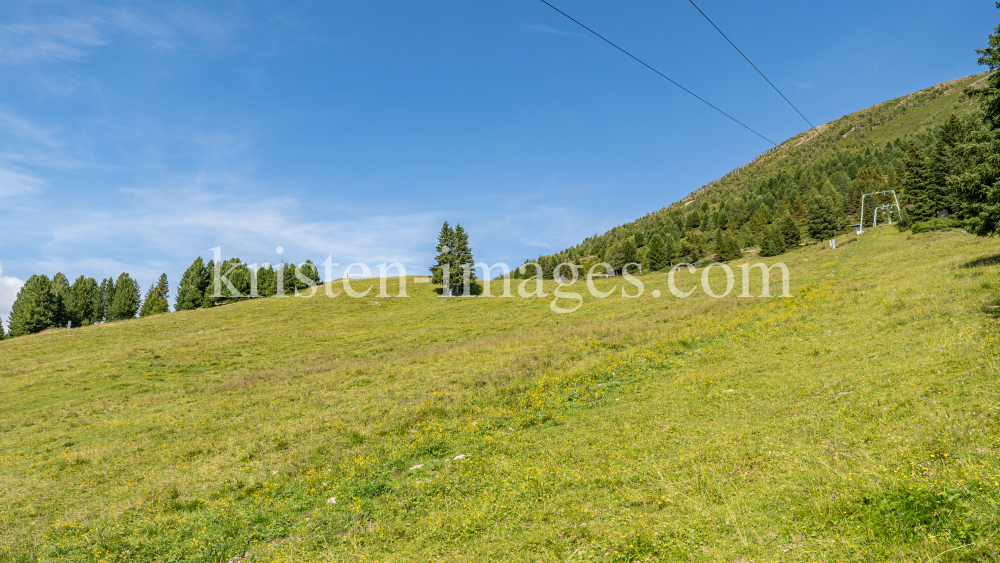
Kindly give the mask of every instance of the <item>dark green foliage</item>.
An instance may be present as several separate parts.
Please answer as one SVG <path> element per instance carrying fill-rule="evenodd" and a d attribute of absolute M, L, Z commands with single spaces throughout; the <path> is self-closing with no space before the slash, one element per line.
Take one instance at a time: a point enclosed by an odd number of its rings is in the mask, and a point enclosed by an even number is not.
<path fill-rule="evenodd" d="M 317 285 L 321 284 L 321 280 L 317 266 L 308 258 L 305 263 L 299 268 L 302 275 Z M 308 285 L 298 280 L 299 289 L 305 289 Z"/>
<path fill-rule="evenodd" d="M 773 239 L 767 239 L 764 244 L 762 244 L 760 252 L 760 256 L 765 257 L 771 257 L 779 255 L 781 251 Z"/>
<path fill-rule="evenodd" d="M 675 259 L 677 246 L 676 239 L 672 236 L 668 234 L 667 236 L 663 237 L 664 245 L 664 254 L 668 265 L 673 264 Z"/>
<path fill-rule="evenodd" d="M 615 241 L 606 248 L 603 260 L 607 264 L 611 265 L 614 270 L 619 271 L 624 266 L 625 262 L 622 255 L 621 242 Z"/>
<path fill-rule="evenodd" d="M 32 275 L 18 293 L 11 310 L 8 321 L 10 336 L 16 337 L 36 333 L 53 326 L 56 310 L 55 299 L 52 289 L 52 282 L 45 275 Z"/>
<path fill-rule="evenodd" d="M 185 272 L 178 286 L 175 307 L 176 311 L 195 309 L 202 306 L 211 281 L 210 272 L 203 259 L 199 256 Z"/>
<path fill-rule="evenodd" d="M 742 257 L 742 251 L 739 243 L 734 236 L 727 231 L 721 229 L 716 232 L 715 251 L 716 260 L 720 262 L 727 262 Z"/>
<path fill-rule="evenodd" d="M 986 87 L 968 92 L 980 97 L 983 120 L 989 131 L 974 131 L 968 135 L 968 143 L 955 150 L 957 158 L 966 164 L 965 170 L 955 171 L 949 179 L 949 187 L 954 190 L 962 204 L 965 223 L 969 231 L 980 236 L 996 235 L 1000 226 L 1000 72 L 994 72 L 986 80 Z M 979 64 L 987 66 L 993 71 L 1000 67 L 1000 26 L 990 35 L 987 48 L 977 50 Z"/>
<path fill-rule="evenodd" d="M 169 287 L 166 274 L 163 273 L 156 285 L 151 285 L 143 301 L 142 307 L 140 311 L 140 317 L 145 317 L 158 314 L 167 313 L 169 309 L 167 297 L 168 297 Z"/>
<path fill-rule="evenodd" d="M 841 224 L 841 219 L 829 198 L 819 195 L 814 198 L 807 215 L 808 231 L 809 236 L 818 239 L 825 239 L 833 236 L 840 230 Z M 761 244 L 762 250 L 765 246 Z"/>
<path fill-rule="evenodd" d="M 784 240 L 784 247 L 787 248 L 798 246 L 801 241 L 801 232 L 798 224 L 792 216 L 791 213 L 786 211 L 785 213 L 777 223 Z"/>
<path fill-rule="evenodd" d="M 946 217 L 944 218 L 937 218 L 924 221 L 914 222 L 911 227 L 914 234 L 917 234 L 925 232 L 942 230 L 961 227 L 962 226 L 962 222 L 954 218 Z"/>
<path fill-rule="evenodd" d="M 73 322 L 73 327 L 89 325 L 99 322 L 102 318 L 101 305 L 101 290 L 95 279 L 79 276 L 70 288 L 68 299 L 64 301 L 69 319 Z"/>
<path fill-rule="evenodd" d="M 994 72 L 985 80 L 986 84 L 984 88 L 970 89 L 966 93 L 982 98 L 981 106 L 987 126 L 992 130 L 1000 129 L 1000 74 Z M 980 56 L 977 61 L 981 65 L 987 66 L 992 72 L 1000 67 L 1000 24 L 989 37 L 987 48 L 975 50 Z"/>
<path fill-rule="evenodd" d="M 635 232 L 634 238 L 635 244 L 637 248 L 645 247 L 646 243 L 646 239 L 645 234 L 641 231 Z"/>
<path fill-rule="evenodd" d="M 963 215 L 967 229 L 972 233 L 981 236 L 996 235 L 1000 226 L 1000 139 L 996 130 L 976 132 L 972 137 L 972 141 L 961 149 L 972 165 L 966 171 L 949 179 L 950 185 L 963 203 Z"/>
<path fill-rule="evenodd" d="M 267 264 L 266 267 L 261 267 L 256 271 L 257 281 L 257 288 L 258 294 L 262 297 L 268 297 L 275 296 L 277 292 L 277 274 L 274 268 Z"/>
<path fill-rule="evenodd" d="M 702 221 L 700 212 L 696 209 L 689 214 L 688 214 L 686 222 L 686 227 L 693 229 L 698 229 L 701 225 L 701 221 Z"/>
<path fill-rule="evenodd" d="M 119 321 L 134 318 L 138 312 L 141 302 L 141 297 L 139 284 L 130 277 L 128 273 L 122 273 L 115 282 L 114 287 L 115 287 L 114 298 L 108 312 L 108 317 L 110 321 Z"/>
<path fill-rule="evenodd" d="M 54 326 L 62 327 L 66 327 L 72 319 L 68 311 L 68 305 L 70 289 L 69 281 L 65 275 L 60 272 L 55 275 L 52 280 L 52 290 L 55 307 L 53 321 Z"/>
<path fill-rule="evenodd" d="M 115 289 L 114 279 L 108 278 L 103 280 L 100 286 L 100 296 L 99 321 L 111 321 L 110 313 L 109 313 L 114 299 Z"/>
<path fill-rule="evenodd" d="M 638 257 L 637 248 L 633 239 L 630 237 L 622 241 L 620 245 L 621 260 L 623 268 L 630 263 L 638 263 Z"/>
<path fill-rule="evenodd" d="M 463 288 L 465 271 L 462 266 L 468 266 L 471 270 L 469 275 L 470 283 L 477 280 L 475 270 L 470 268 L 474 265 L 474 261 L 467 234 L 461 225 L 456 225 L 453 230 L 446 221 L 442 227 L 436 248 L 438 252 L 435 263 L 430 269 L 432 273 L 432 281 L 449 287 L 451 295 L 459 295 Z M 449 279 L 444 279 L 444 265 L 448 265 Z"/>
<path fill-rule="evenodd" d="M 666 252 L 666 248 L 662 237 L 657 232 L 652 238 L 647 246 L 646 257 L 646 261 L 651 271 L 657 271 L 666 268 L 669 264 L 669 259 Z"/>
<path fill-rule="evenodd" d="M 768 227 L 762 235 L 760 242 L 760 255 L 766 257 L 775 256 L 783 253 L 786 247 L 785 237 L 780 225 L 775 224 Z"/>

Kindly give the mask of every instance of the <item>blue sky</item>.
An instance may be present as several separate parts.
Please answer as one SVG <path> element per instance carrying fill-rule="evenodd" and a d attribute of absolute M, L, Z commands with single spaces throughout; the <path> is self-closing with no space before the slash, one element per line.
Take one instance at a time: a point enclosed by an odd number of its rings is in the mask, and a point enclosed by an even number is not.
<path fill-rule="evenodd" d="M 667 205 L 770 147 L 535 0 L 499 2 L 78 2 L 10 0 L 0 15 L 0 309 L 3 319 L 20 281 L 35 273 L 109 277 L 128 270 L 146 287 L 165 271 L 174 288 L 187 265 L 214 245 L 249 262 L 323 260 L 330 254 L 338 263 L 400 261 L 415 271 L 429 266 L 441 221 L 460 222 L 467 228 L 477 260 L 511 262 L 566 248 L 584 238 Z M 820 2 L 700 0 L 699 5 L 815 124 L 945 80 L 980 72 L 974 54 L 1000 19 L 992 1 Z M 557 0 L 556 5 L 778 143 L 808 127 L 685 0 L 609 2 Z"/>

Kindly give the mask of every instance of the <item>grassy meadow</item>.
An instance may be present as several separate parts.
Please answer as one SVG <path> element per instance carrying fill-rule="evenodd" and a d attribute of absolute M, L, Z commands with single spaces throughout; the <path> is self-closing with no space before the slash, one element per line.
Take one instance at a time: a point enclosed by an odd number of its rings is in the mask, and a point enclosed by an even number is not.
<path fill-rule="evenodd" d="M 0 561 L 352 561 L 618 562 L 633 561 L 995 561 L 1000 555 L 1000 426 L 997 344 L 1000 297 L 1000 244 L 953 231 L 914 235 L 881 226 L 835 249 L 816 244 L 776 257 L 790 266 L 792 298 L 739 298 L 739 288 L 723 299 L 671 297 L 665 273 L 644 275 L 644 296 L 592 298 L 573 314 L 554 314 L 548 298 L 438 298 L 430 284 L 408 284 L 409 298 L 275 298 L 0 341 Z M 677 275 L 678 286 L 689 289 L 703 273 Z M 721 269 L 712 270 L 716 292 L 726 285 Z"/>

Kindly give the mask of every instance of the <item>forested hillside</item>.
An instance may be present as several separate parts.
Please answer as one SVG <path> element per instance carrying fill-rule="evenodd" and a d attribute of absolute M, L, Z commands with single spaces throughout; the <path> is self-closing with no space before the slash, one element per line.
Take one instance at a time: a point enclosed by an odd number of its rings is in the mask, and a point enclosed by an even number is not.
<path fill-rule="evenodd" d="M 700 188 L 682 200 L 553 255 L 536 258 L 546 278 L 551 278 L 556 265 L 566 262 L 589 266 L 604 261 L 618 270 L 632 261 L 641 264 L 644 271 L 660 270 L 677 263 L 735 259 L 749 251 L 772 257 L 804 242 L 830 238 L 860 222 L 861 194 L 896 189 L 904 215 L 879 213 L 879 221 L 893 220 L 920 230 L 960 226 L 965 218 L 958 196 L 957 177 L 968 170 L 972 158 L 966 145 L 987 131 L 976 92 L 988 86 L 986 73 L 939 84 L 843 117 L 795 136 L 727 175 Z M 892 201 L 890 194 L 866 199 L 866 209 Z M 874 216 L 868 210 L 863 224 L 871 225 Z M 524 273 L 515 272 L 514 276 L 535 275 L 531 267 Z M 990 234 L 989 225 L 982 226 L 980 234 Z"/>

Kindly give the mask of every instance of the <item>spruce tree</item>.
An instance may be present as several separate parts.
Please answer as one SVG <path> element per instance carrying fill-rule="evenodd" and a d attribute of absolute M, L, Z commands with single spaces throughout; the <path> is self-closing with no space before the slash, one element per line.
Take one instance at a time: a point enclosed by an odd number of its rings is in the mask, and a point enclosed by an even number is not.
<path fill-rule="evenodd" d="M 701 217 L 701 213 L 696 209 L 689 214 L 688 213 L 686 224 L 687 227 L 693 229 L 698 229 L 701 225 L 702 218 Z"/>
<path fill-rule="evenodd" d="M 614 241 L 606 248 L 603 261 L 611 266 L 616 271 L 620 271 L 625 263 L 622 256 L 621 247 L 622 242 Z"/>
<path fill-rule="evenodd" d="M 141 304 L 141 296 L 139 284 L 130 277 L 128 273 L 122 273 L 115 282 L 115 288 L 114 297 L 109 312 L 110 321 L 119 321 L 134 318 L 138 312 Z"/>
<path fill-rule="evenodd" d="M 454 229 L 445 221 L 440 231 L 436 247 L 437 255 L 435 258 L 435 264 L 430 267 L 432 274 L 432 283 L 440 284 L 446 289 L 442 292 L 446 295 L 455 295 L 452 290 L 455 286 L 454 282 L 455 274 L 453 265 L 454 261 L 452 252 L 456 245 Z M 446 264 L 448 267 L 448 278 L 445 280 L 444 272 Z"/>
<path fill-rule="evenodd" d="M 798 246 L 801 241 L 801 233 L 798 224 L 792 216 L 790 212 L 786 211 L 779 221 L 778 225 L 783 236 L 784 240 L 784 246 L 787 248 Z"/>
<path fill-rule="evenodd" d="M 1000 130 L 1000 73 L 993 72 L 1000 67 L 1000 24 L 989 37 L 987 47 L 975 50 L 980 56 L 977 61 L 980 65 L 987 66 L 992 73 L 985 80 L 986 84 L 984 88 L 973 89 L 971 88 L 966 91 L 969 95 L 981 97 L 981 108 L 987 127 L 992 130 Z M 996 6 L 1000 9 L 1000 2 Z"/>
<path fill-rule="evenodd" d="M 32 275 L 19 291 L 12 306 L 8 320 L 10 336 L 15 337 L 36 333 L 53 326 L 55 311 L 55 299 L 53 294 L 51 281 L 45 275 Z"/>
<path fill-rule="evenodd" d="M 68 311 L 69 301 L 70 285 L 68 279 L 63 273 L 59 272 L 52 278 L 52 291 L 55 305 L 53 321 L 54 326 L 61 327 L 66 327 L 71 320 L 73 320 Z"/>
<path fill-rule="evenodd" d="M 140 312 L 140 317 L 144 317 L 169 312 L 169 307 L 167 297 L 169 287 L 165 273 L 161 275 L 157 284 L 151 285 L 144 299 Z"/>
<path fill-rule="evenodd" d="M 472 252 L 471 246 L 469 245 L 468 236 L 465 230 L 460 224 L 456 224 L 454 232 L 455 235 L 456 249 L 452 254 L 458 267 L 459 285 L 460 288 L 464 282 L 464 273 L 463 266 L 469 266 L 470 270 L 469 278 L 471 283 L 477 281 L 476 271 L 471 267 L 475 264 Z"/>
<path fill-rule="evenodd" d="M 909 209 L 910 216 L 915 220 L 925 220 L 934 218 L 937 210 L 936 199 L 936 187 L 931 177 L 926 157 L 922 147 L 912 140 L 908 148 L 905 172 L 902 184 L 903 195 Z M 865 218 L 861 218 L 863 223 Z"/>
<path fill-rule="evenodd" d="M 669 261 L 666 255 L 666 250 L 663 239 L 658 232 L 652 238 L 646 247 L 647 249 L 645 257 L 650 271 L 658 271 L 667 267 Z"/>
<path fill-rule="evenodd" d="M 628 264 L 638 262 L 637 248 L 634 240 L 632 237 L 628 237 L 621 243 L 620 248 L 622 267 L 626 266 Z"/>
<path fill-rule="evenodd" d="M 993 73 L 986 78 L 984 88 L 966 90 L 968 94 L 981 97 L 981 108 L 986 129 L 973 132 L 968 139 L 968 143 L 961 148 L 961 155 L 969 161 L 964 171 L 949 178 L 949 186 L 955 190 L 961 202 L 965 226 L 972 233 L 982 236 L 995 235 L 1000 231 L 1000 72 L 995 72 L 1000 66 L 1000 26 L 990 35 L 987 48 L 977 50 L 979 64 L 987 66 Z"/>
<path fill-rule="evenodd" d="M 102 281 L 100 288 L 101 297 L 100 298 L 99 321 L 109 322 L 111 320 L 110 311 L 114 299 L 115 289 L 114 280 L 111 278 L 107 278 Z"/>
<path fill-rule="evenodd" d="M 664 244 L 664 254 L 667 266 L 673 265 L 676 255 L 676 250 L 677 246 L 674 236 L 668 235 L 663 238 Z"/>
<path fill-rule="evenodd" d="M 814 198 L 809 210 L 807 217 L 808 226 L 807 228 L 809 236 L 820 240 L 832 237 L 840 230 L 840 217 L 829 198 L 819 195 Z M 763 242 L 760 248 L 764 248 Z"/>
<path fill-rule="evenodd" d="M 735 237 L 725 230 L 719 229 L 716 233 L 715 250 L 716 260 L 720 262 L 728 262 L 742 257 L 742 251 Z"/>
<path fill-rule="evenodd" d="M 464 266 L 470 266 L 469 283 L 477 280 L 475 270 L 471 268 L 474 263 L 473 257 L 467 234 L 461 225 L 457 225 L 453 229 L 446 221 L 442 227 L 436 248 L 437 252 L 436 263 L 430 268 L 433 274 L 432 281 L 447 287 L 450 295 L 459 295 L 464 289 Z M 447 264 L 449 272 L 449 280 L 444 280 L 444 268 Z"/>
<path fill-rule="evenodd" d="M 211 284 L 210 272 L 202 258 L 198 257 L 185 272 L 178 286 L 175 305 L 175 311 L 196 309 L 203 306 L 207 290 Z"/>
<path fill-rule="evenodd" d="M 70 288 L 67 311 L 74 326 L 83 326 L 93 324 L 101 319 L 100 311 L 101 305 L 101 290 L 95 279 L 79 276 Z"/>

